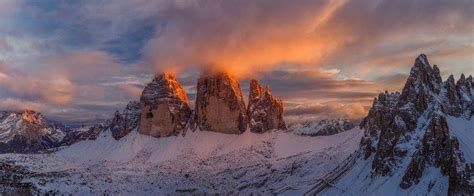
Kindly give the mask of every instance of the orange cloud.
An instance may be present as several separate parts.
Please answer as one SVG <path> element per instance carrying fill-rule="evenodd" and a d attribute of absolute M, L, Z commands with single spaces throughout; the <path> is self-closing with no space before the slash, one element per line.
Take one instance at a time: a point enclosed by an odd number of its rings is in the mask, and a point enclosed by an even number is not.
<path fill-rule="evenodd" d="M 359 102 L 348 103 L 332 102 L 318 103 L 320 102 L 312 103 L 305 103 L 295 104 L 287 108 L 285 112 L 285 118 L 289 121 L 295 122 L 298 121 L 316 120 L 336 118 L 344 118 L 357 120 L 362 118 L 368 114 L 368 108 L 365 103 Z"/>
<path fill-rule="evenodd" d="M 325 65 L 337 66 L 342 71 L 342 66 L 353 67 L 353 77 L 364 77 L 380 70 L 385 71 L 404 66 L 410 66 L 411 61 L 405 60 L 424 52 L 429 48 L 432 52 L 443 50 L 443 43 L 452 43 L 460 36 L 470 36 L 473 24 L 469 17 L 469 10 L 463 9 L 465 4 L 458 2 L 446 5 L 439 2 L 385 1 L 368 1 L 363 4 L 355 1 L 339 0 L 315 1 L 303 0 L 296 3 L 284 0 L 264 1 L 214 1 L 199 0 L 195 1 L 166 2 L 157 9 L 166 22 L 160 21 L 156 28 L 156 36 L 147 43 L 143 50 L 145 56 L 144 60 L 154 66 L 156 70 L 186 71 L 190 67 L 217 67 L 241 76 L 247 76 L 256 72 L 271 70 L 282 64 L 297 64 L 308 67 L 317 67 Z M 427 23 L 425 18 L 430 18 L 435 22 Z"/>
<path fill-rule="evenodd" d="M 234 6 L 233 2 L 223 2 L 219 3 L 199 1 L 200 3 L 177 7 L 168 7 L 163 11 L 165 16 L 170 20 L 169 25 L 165 26 L 161 33 L 149 42 L 145 48 L 145 56 L 158 70 L 167 69 L 174 69 L 181 72 L 188 66 L 216 67 L 227 70 L 237 75 L 247 75 L 256 71 L 267 71 L 282 63 L 312 64 L 316 62 L 321 58 L 330 53 L 340 45 L 351 39 L 351 35 L 342 33 L 344 28 L 340 26 L 330 26 L 326 24 L 336 10 L 343 5 L 345 1 L 314 2 L 306 1 L 301 4 L 288 4 L 278 1 L 273 9 L 269 9 L 255 1 L 248 2 L 246 6 Z M 307 5 L 307 9 L 300 9 Z"/>

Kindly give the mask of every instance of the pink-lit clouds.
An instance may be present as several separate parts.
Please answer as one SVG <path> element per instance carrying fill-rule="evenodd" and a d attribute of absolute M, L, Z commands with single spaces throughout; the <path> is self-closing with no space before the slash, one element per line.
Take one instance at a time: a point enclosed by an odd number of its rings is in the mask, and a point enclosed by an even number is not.
<path fill-rule="evenodd" d="M 11 70 L 11 68 L 6 68 L 6 66 L 0 64 L 0 87 L 1 87 L 11 92 L 20 97 L 29 97 L 34 98 L 51 103 L 55 104 L 62 105 L 66 104 L 70 102 L 72 98 L 73 91 L 71 82 L 67 79 L 61 76 L 56 76 L 56 78 L 36 78 L 16 70 Z"/>
<path fill-rule="evenodd" d="M 344 103 L 334 102 L 320 103 L 316 102 L 310 104 L 302 105 L 298 105 L 294 107 L 288 107 L 286 113 L 286 118 L 290 121 L 298 121 L 317 120 L 321 119 L 321 116 L 326 119 L 337 118 L 360 119 L 361 116 L 365 116 L 367 113 L 367 107 L 363 104 L 358 102 L 352 103 Z"/>
<path fill-rule="evenodd" d="M 305 0 L 296 2 L 280 0 L 270 1 L 234 1 L 188 1 L 168 2 L 159 9 L 158 13 L 167 19 L 166 24 L 157 27 L 159 32 L 143 49 L 147 60 L 158 69 L 177 69 L 181 71 L 191 66 L 216 66 L 230 71 L 238 75 L 246 75 L 260 71 L 268 71 L 283 63 L 294 64 L 304 67 L 339 65 L 356 68 L 356 74 L 366 76 L 379 66 L 385 69 L 410 65 L 413 57 L 422 52 L 433 53 L 447 49 L 470 50 L 462 44 L 456 43 L 465 39 L 472 41 L 472 33 L 473 25 L 471 19 L 473 8 L 464 2 L 447 3 L 443 1 L 351 1 L 340 0 L 320 1 Z"/>
<path fill-rule="evenodd" d="M 190 96 L 194 97 L 196 80 L 201 70 L 212 67 L 230 71 L 241 79 L 243 88 L 247 88 L 248 79 L 254 77 L 271 86 L 274 94 L 284 99 L 287 106 L 287 115 L 290 120 L 339 117 L 358 118 L 364 116 L 374 96 L 385 90 L 400 90 L 415 58 L 419 53 L 426 53 L 432 63 L 438 64 L 443 73 L 472 74 L 474 61 L 473 30 L 474 6 L 470 0 L 449 1 L 439 0 L 428 1 L 416 0 L 303 0 L 299 1 L 277 0 L 135 0 L 111 0 L 97 1 L 85 0 L 51 3 L 7 0 L 0 2 L 0 62 L 0 109 L 34 107 L 52 116 L 82 121 L 109 117 L 113 110 L 120 109 L 130 100 L 138 99 L 144 84 L 150 80 L 154 71 L 169 70 L 177 72 Z"/>

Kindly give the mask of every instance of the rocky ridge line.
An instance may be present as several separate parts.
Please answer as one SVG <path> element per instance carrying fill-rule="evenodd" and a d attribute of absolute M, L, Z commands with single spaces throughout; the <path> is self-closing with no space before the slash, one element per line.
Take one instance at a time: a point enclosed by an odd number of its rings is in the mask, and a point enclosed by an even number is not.
<path fill-rule="evenodd" d="M 469 119 L 473 116 L 473 95 L 472 75 L 467 80 L 463 74 L 454 86 L 454 79 L 451 75 L 446 82 L 442 82 L 438 67 L 430 65 L 426 56 L 422 54 L 416 60 L 401 94 L 384 92 L 375 99 L 367 117 L 363 120 L 360 126 L 366 130 L 361 143 L 361 150 L 366 160 L 373 156 L 372 170 L 375 175 L 387 176 L 392 175 L 394 171 L 402 169 L 407 160 L 408 166 L 399 187 L 406 189 L 417 184 L 422 176 L 424 169 L 432 166 L 440 169 L 442 174 L 449 177 L 449 194 L 474 194 L 474 185 L 470 183 L 474 177 L 473 164 L 466 164 L 463 154 L 459 149 L 459 140 L 451 134 L 446 119 L 447 115 Z"/>

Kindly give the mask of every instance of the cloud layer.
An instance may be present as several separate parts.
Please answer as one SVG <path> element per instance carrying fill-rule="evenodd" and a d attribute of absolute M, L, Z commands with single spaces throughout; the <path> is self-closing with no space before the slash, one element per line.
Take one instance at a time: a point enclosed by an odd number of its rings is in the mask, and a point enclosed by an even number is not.
<path fill-rule="evenodd" d="M 161 17 L 166 18 L 157 28 L 157 34 L 144 46 L 145 59 L 159 69 L 177 69 L 184 70 L 190 66 L 216 66 L 240 75 L 247 75 L 255 72 L 273 70 L 278 64 L 295 64 L 308 67 L 331 65 L 341 65 L 362 68 L 359 74 L 368 74 L 373 67 L 366 65 L 377 66 L 398 67 L 417 53 L 450 48 L 459 48 L 473 52 L 472 46 L 458 45 L 456 38 L 472 40 L 472 3 L 460 1 L 446 3 L 446 1 L 358 1 L 333 0 L 323 1 L 304 0 L 297 3 L 283 0 L 269 1 L 209 1 L 166 2 L 158 11 Z M 449 43 L 447 47 L 441 47 L 444 43 Z"/>
<path fill-rule="evenodd" d="M 151 78 L 154 71 L 170 70 L 177 72 L 190 97 L 194 97 L 196 80 L 202 70 L 211 68 L 224 69 L 240 77 L 244 89 L 248 89 L 248 79 L 254 77 L 271 86 L 274 94 L 285 99 L 288 119 L 295 120 L 336 117 L 357 118 L 364 116 L 373 97 L 383 90 L 400 90 L 415 57 L 420 53 L 427 53 L 431 61 L 439 65 L 443 74 L 473 73 L 474 51 L 473 23 L 474 6 L 470 0 L 449 1 L 397 0 L 302 0 L 297 2 L 284 0 L 135 0 L 107 0 L 99 1 L 87 0 L 54 2 L 5 0 L 0 3 L 0 109 L 18 109 L 33 108 L 44 112 L 48 115 L 61 120 L 85 122 L 109 117 L 114 110 L 122 108 L 129 100 L 138 99 L 142 88 Z"/>

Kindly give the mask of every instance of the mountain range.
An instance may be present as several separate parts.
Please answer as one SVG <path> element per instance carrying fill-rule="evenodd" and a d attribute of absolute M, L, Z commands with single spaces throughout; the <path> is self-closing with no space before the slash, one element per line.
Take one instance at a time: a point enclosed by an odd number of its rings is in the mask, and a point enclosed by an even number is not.
<path fill-rule="evenodd" d="M 368 114 L 358 126 L 346 119 L 333 119 L 287 125 L 283 118 L 284 110 L 283 100 L 273 97 L 270 87 L 263 88 L 257 80 L 251 80 L 248 101 L 246 105 L 239 82 L 228 73 L 216 71 L 204 73 L 197 81 L 197 93 L 194 110 L 190 107 L 189 100 L 185 91 L 175 76 L 168 73 L 157 74 L 144 89 L 139 101 L 131 101 L 123 111 L 117 111 L 111 119 L 96 125 L 71 129 L 49 122 L 39 113 L 32 111 L 14 112 L 8 111 L 0 112 L 0 152 L 9 154 L 0 155 L 0 170 L 17 171 L 0 173 L 0 190 L 7 193 L 104 194 L 223 194 L 342 195 L 445 195 L 474 194 L 474 150 L 472 146 L 474 139 L 474 86 L 471 76 L 461 75 L 457 82 L 452 75 L 443 82 L 438 66 L 430 64 L 424 53 L 416 59 L 409 76 L 401 92 L 382 92 L 375 98 Z M 34 155 L 17 153 L 40 153 Z"/>

